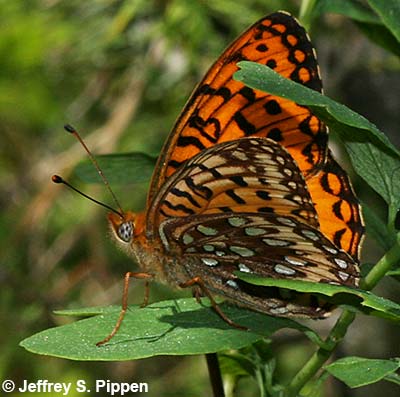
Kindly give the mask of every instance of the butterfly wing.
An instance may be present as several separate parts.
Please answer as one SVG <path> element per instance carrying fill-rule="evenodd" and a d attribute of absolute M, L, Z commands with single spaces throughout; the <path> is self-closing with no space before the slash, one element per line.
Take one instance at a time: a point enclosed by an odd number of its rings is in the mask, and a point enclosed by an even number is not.
<path fill-rule="evenodd" d="M 156 219 L 152 211 L 158 205 L 153 201 L 159 201 L 158 193 L 166 182 L 168 177 L 172 175 L 199 152 L 223 142 L 251 136 L 267 137 L 284 146 L 295 160 L 305 178 L 312 199 L 319 217 L 321 229 L 338 247 L 346 250 L 354 259 L 358 260 L 360 243 L 364 230 L 360 209 L 347 175 L 335 161 L 327 149 L 327 131 L 324 125 L 306 108 L 289 101 L 247 87 L 232 78 L 237 69 L 236 63 L 241 60 L 248 60 L 267 65 L 284 76 L 318 91 L 322 91 L 322 86 L 314 50 L 307 34 L 294 18 L 285 13 L 279 12 L 263 18 L 252 26 L 230 45 L 210 69 L 189 100 L 168 138 L 161 153 L 154 173 L 148 198 L 147 211 L 147 225 Z M 225 205 L 234 211 L 236 207 L 231 205 Z M 157 227 L 160 223 L 155 223 L 152 227 Z M 192 208 L 195 214 L 197 208 Z"/>
<path fill-rule="evenodd" d="M 318 214 L 320 225 L 320 229 L 334 244 L 347 252 L 353 257 L 355 261 L 359 261 L 361 242 L 363 238 L 364 230 L 363 222 L 360 205 L 354 192 L 349 178 L 347 174 L 335 160 L 329 150 L 327 160 L 320 172 L 311 178 L 307 178 L 307 184 L 311 194 L 315 209 Z"/>
<path fill-rule="evenodd" d="M 156 208 L 151 212 L 157 217 L 152 224 L 159 224 L 158 228 L 148 229 L 149 237 L 158 235 L 164 254 L 173 261 L 179 258 L 179 266 L 170 266 L 168 276 L 172 282 L 183 281 L 199 276 L 210 290 L 228 297 L 253 309 L 271 314 L 321 316 L 324 310 L 317 304 L 289 302 L 267 288 L 253 286 L 236 278 L 234 271 L 240 270 L 264 277 L 303 279 L 310 281 L 356 286 L 358 282 L 358 267 L 352 257 L 336 246 L 320 232 L 316 213 L 304 179 L 294 160 L 284 148 L 268 138 L 243 138 L 235 141 L 222 143 L 203 151 L 190 160 L 170 178 L 160 192 L 155 202 Z"/>
<path fill-rule="evenodd" d="M 190 160 L 173 175 L 161 189 L 150 212 L 153 216 L 147 223 L 147 235 L 150 239 L 158 233 L 158 226 L 166 219 L 170 218 L 191 216 L 199 214 L 236 213 L 236 212 L 263 213 L 275 213 L 281 216 L 291 216 L 314 227 L 319 228 L 317 216 L 315 209 L 302 174 L 291 156 L 282 146 L 268 138 L 243 138 L 234 141 L 221 143 L 203 151 Z"/>
<path fill-rule="evenodd" d="M 233 74 L 238 70 L 237 61 L 248 60 L 267 65 L 285 77 L 305 85 L 320 92 L 322 87 L 314 50 L 305 31 L 291 15 L 280 12 L 265 17 L 253 25 L 228 47 L 211 68 L 193 93 L 177 121 L 162 150 L 151 185 L 149 201 L 164 183 L 167 177 L 171 175 L 183 164 L 199 152 L 220 142 L 232 140 L 248 136 L 256 136 L 269 137 L 286 147 L 295 159 L 304 174 L 325 161 L 327 138 L 326 130 L 319 120 L 306 108 L 293 102 L 252 89 L 233 79 Z"/>
<path fill-rule="evenodd" d="M 338 248 L 317 229 L 303 223 L 292 217 L 281 217 L 274 213 L 244 213 L 226 214 L 198 215 L 187 218 L 172 218 L 163 222 L 160 228 L 166 250 L 182 258 L 182 265 L 189 279 L 198 276 L 202 278 L 207 288 L 216 293 L 229 297 L 238 303 L 259 311 L 275 315 L 305 315 L 320 318 L 324 310 L 315 302 L 313 307 L 312 301 L 300 302 L 279 295 L 279 290 L 263 287 L 257 287 L 239 280 L 234 274 L 236 270 L 263 277 L 299 279 L 316 282 L 331 283 L 357 287 L 359 271 L 356 263 L 346 252 Z"/>

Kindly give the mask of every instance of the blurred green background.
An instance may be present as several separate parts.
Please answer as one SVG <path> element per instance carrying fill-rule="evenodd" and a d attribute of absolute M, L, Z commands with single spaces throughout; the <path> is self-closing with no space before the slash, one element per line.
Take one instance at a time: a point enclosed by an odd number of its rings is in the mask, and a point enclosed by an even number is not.
<path fill-rule="evenodd" d="M 102 379 L 130 382 L 149 382 L 151 396 L 203 396 L 211 395 L 204 357 L 159 357 L 132 362 L 112 363 L 76 362 L 34 355 L 17 346 L 21 340 L 42 330 L 71 320 L 51 314 L 54 309 L 113 304 L 120 301 L 124 272 L 136 269 L 132 260 L 117 250 L 109 237 L 105 211 L 66 189 L 51 183 L 50 176 L 57 172 L 89 194 L 109 203 L 110 199 L 102 185 L 84 185 L 72 173 L 73 168 L 85 155 L 84 150 L 61 128 L 68 121 L 79 130 L 94 153 L 105 153 L 138 151 L 156 155 L 190 93 L 207 69 L 229 42 L 248 26 L 266 14 L 283 9 L 298 16 L 300 1 L 242 0 L 95 0 L 88 2 L 73 0 L 48 0 L 14 1 L 0 0 L 0 117 L 1 123 L 0 166 L 1 244 L 0 281 L 1 329 L 0 380 L 12 378 L 18 385 L 23 380 L 47 379 L 55 382 Z M 326 93 L 364 115 L 386 132 L 395 144 L 399 145 L 400 103 L 398 92 L 400 81 L 398 58 L 370 42 L 350 20 L 339 15 L 327 14 L 313 21 L 311 35 L 318 54 Z M 352 327 L 337 357 L 347 354 L 381 358 L 400 356 L 398 328 L 381 320 L 361 317 Z M 273 342 L 278 356 L 278 373 L 285 377 L 294 373 L 312 350 L 310 343 L 299 335 L 280 333 Z M 332 381 L 325 396 L 373 396 L 383 392 L 388 397 L 399 395 L 397 386 L 384 383 L 350 392 L 338 382 Z M 124 209 L 139 210 L 143 208 L 147 184 L 112 186 Z M 369 239 L 363 256 L 364 262 L 375 262 L 383 252 Z M 388 279 L 380 288 L 381 294 L 399 300 L 398 285 Z M 152 301 L 174 296 L 175 292 L 166 287 L 153 285 L 151 295 Z M 381 200 L 356 181 L 355 185 L 361 196 L 380 209 Z M 239 384 L 240 396 L 257 396 L 256 386 L 246 378 Z M 141 302 L 144 288 L 139 282 L 132 282 L 130 302 Z M 332 319 L 317 324 L 323 334 L 333 324 Z M 334 147 L 346 165 L 340 148 Z"/>

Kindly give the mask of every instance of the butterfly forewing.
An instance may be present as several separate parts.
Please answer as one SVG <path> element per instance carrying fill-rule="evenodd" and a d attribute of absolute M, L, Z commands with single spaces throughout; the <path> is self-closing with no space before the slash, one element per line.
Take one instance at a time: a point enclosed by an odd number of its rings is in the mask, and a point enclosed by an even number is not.
<path fill-rule="evenodd" d="M 246 212 L 252 213 L 263 212 L 276 213 L 282 216 L 289 215 L 315 227 L 319 226 L 316 213 L 303 177 L 293 158 L 282 146 L 267 138 L 243 138 L 235 141 L 222 143 L 203 151 L 190 160 L 178 171 L 172 176 L 157 196 L 152 213 L 156 218 L 148 222 L 148 226 L 159 224 L 166 218 L 188 216 L 199 214 Z M 156 229 L 149 229 L 149 235 L 154 235 Z"/>
<path fill-rule="evenodd" d="M 305 174 L 324 162 L 326 149 L 327 137 L 326 130 L 319 120 L 306 108 L 284 99 L 251 89 L 233 79 L 233 74 L 238 70 L 237 61 L 248 60 L 267 65 L 285 77 L 298 82 L 318 91 L 322 89 L 314 50 L 305 31 L 292 16 L 284 13 L 275 13 L 260 20 L 251 27 L 232 43 L 211 68 L 192 95 L 177 122 L 164 147 L 158 162 L 157 171 L 154 175 L 150 192 L 149 201 L 169 176 L 197 153 L 220 142 L 232 140 L 247 136 L 259 136 L 268 137 L 280 143 L 287 148 Z"/>
<path fill-rule="evenodd" d="M 322 86 L 314 50 L 307 34 L 294 18 L 287 14 L 279 12 L 259 20 L 230 45 L 210 69 L 189 100 L 165 144 L 155 170 L 148 199 L 148 219 L 155 219 L 157 215 L 151 213 L 156 207 L 153 202 L 159 200 L 158 194 L 161 188 L 164 192 L 167 178 L 186 166 L 186 162 L 199 153 L 222 142 L 253 136 L 268 137 L 286 148 L 295 160 L 304 178 L 319 218 L 321 229 L 334 243 L 348 252 L 357 260 L 359 256 L 358 252 L 364 229 L 359 206 L 348 177 L 332 158 L 327 148 L 327 131 L 324 125 L 306 108 L 289 101 L 247 87 L 233 79 L 233 75 L 238 69 L 236 63 L 241 60 L 248 60 L 267 65 L 283 76 L 321 92 Z M 232 202 L 232 197 L 219 195 L 220 205 L 214 201 L 212 212 L 218 207 L 239 210 Z M 150 228 L 157 228 L 157 221 Z M 194 214 L 198 212 L 197 208 L 192 208 Z M 226 206 L 223 202 L 224 197 L 227 201 Z M 222 186 L 216 180 L 215 185 Z M 204 211 L 201 203 L 200 212 Z M 181 186 L 180 191 L 186 190 Z"/>

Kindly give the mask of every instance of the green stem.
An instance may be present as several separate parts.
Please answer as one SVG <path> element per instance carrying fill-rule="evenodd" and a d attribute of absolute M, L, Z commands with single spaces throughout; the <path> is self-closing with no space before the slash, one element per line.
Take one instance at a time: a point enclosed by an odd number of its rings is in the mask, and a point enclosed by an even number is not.
<path fill-rule="evenodd" d="M 391 268 L 394 264 L 400 262 L 400 233 L 397 237 L 397 241 L 394 245 L 378 262 L 370 271 L 366 276 L 361 282 L 361 288 L 367 290 L 373 289 L 376 285 L 384 276 Z"/>
<path fill-rule="evenodd" d="M 395 205 L 391 204 L 390 206 L 389 204 L 388 215 L 388 228 L 389 232 L 394 233 L 395 233 L 396 230 L 395 223 L 398 210 L 397 205 Z"/>
<path fill-rule="evenodd" d="M 329 334 L 325 341 L 329 349 L 319 348 L 310 358 L 292 380 L 286 389 L 285 397 L 295 397 L 308 381 L 318 372 L 342 339 L 346 333 L 348 328 L 355 318 L 355 313 L 344 310 Z M 361 283 L 361 287 L 366 290 L 370 290 L 375 287 L 377 283 L 381 280 L 389 269 L 396 263 L 400 261 L 400 235 L 399 233 L 397 242 L 378 262 L 372 269 Z"/>
<path fill-rule="evenodd" d="M 313 354 L 307 362 L 292 380 L 286 390 L 286 397 L 295 397 L 305 384 L 315 375 L 325 362 L 326 362 L 337 345 L 343 338 L 349 326 L 354 321 L 355 315 L 353 312 L 343 311 L 340 317 L 331 331 L 325 342 L 330 346 L 330 350 L 320 348 Z"/>
<path fill-rule="evenodd" d="M 300 7 L 299 15 L 299 19 L 303 27 L 308 31 L 310 28 L 312 16 L 312 12 L 314 8 L 317 1 L 318 0 L 303 0 Z"/>

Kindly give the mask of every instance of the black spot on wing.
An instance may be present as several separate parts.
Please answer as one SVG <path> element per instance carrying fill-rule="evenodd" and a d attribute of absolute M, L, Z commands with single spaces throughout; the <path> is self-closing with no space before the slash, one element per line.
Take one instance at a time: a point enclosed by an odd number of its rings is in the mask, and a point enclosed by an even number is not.
<path fill-rule="evenodd" d="M 236 203 L 241 204 L 245 204 L 245 200 L 243 199 L 234 192 L 234 190 L 230 189 L 225 191 L 225 194 L 235 201 Z"/>

